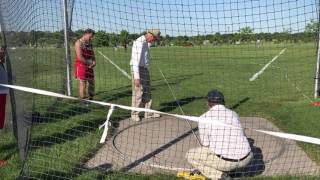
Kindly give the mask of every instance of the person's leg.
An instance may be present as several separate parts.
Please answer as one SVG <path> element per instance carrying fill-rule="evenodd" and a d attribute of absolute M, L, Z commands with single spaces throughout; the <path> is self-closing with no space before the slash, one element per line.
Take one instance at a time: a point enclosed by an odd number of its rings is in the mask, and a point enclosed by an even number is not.
<path fill-rule="evenodd" d="M 95 81 L 94 80 L 90 80 L 89 82 L 88 80 L 88 92 L 89 98 L 91 101 L 94 97 L 95 93 Z"/>
<path fill-rule="evenodd" d="M 200 148 L 195 148 L 188 151 L 186 155 L 186 157 L 188 161 L 191 165 L 197 169 L 205 176 L 212 179 L 217 179 L 221 178 L 224 173 L 223 172 L 218 170 L 215 168 L 219 162 L 219 159 L 214 155 L 210 152 L 209 148 L 205 147 L 198 147 Z"/>
<path fill-rule="evenodd" d="M 142 72 L 140 76 L 142 76 L 142 84 L 143 90 L 142 101 L 146 109 L 151 109 L 152 101 L 151 87 L 151 83 L 149 71 L 147 68 L 143 68 Z M 153 113 L 145 112 L 145 118 L 156 118 L 161 116 L 158 114 Z"/>
<path fill-rule="evenodd" d="M 90 99 L 92 100 L 95 94 L 95 82 L 93 69 L 89 69 L 91 70 L 87 72 L 89 73 L 88 77 L 88 91 L 89 99 Z"/>
<path fill-rule="evenodd" d="M 76 77 L 79 81 L 79 98 L 82 99 L 86 98 L 86 68 L 85 66 L 81 64 L 78 64 L 74 67 L 76 67 Z"/>
<path fill-rule="evenodd" d="M 5 118 L 6 102 L 6 94 L 0 94 L 0 129 L 3 129 L 4 127 Z M 7 162 L 7 160 L 0 160 L 0 167 L 6 164 Z"/>
<path fill-rule="evenodd" d="M 134 82 L 133 69 L 132 72 L 132 107 L 140 107 L 142 102 L 142 86 L 138 87 L 135 86 Z M 131 119 L 134 121 L 140 121 L 139 112 L 137 111 L 132 111 L 131 114 Z"/>
<path fill-rule="evenodd" d="M 84 80 L 79 80 L 79 95 L 80 99 L 83 99 L 87 97 L 85 96 L 86 94 L 86 81 Z"/>
<path fill-rule="evenodd" d="M 238 168 L 241 168 L 245 166 L 250 163 L 250 162 L 253 157 L 253 155 L 251 151 L 250 154 L 247 156 L 248 157 L 242 160 L 237 162 L 227 161 L 221 159 L 219 163 L 217 164 L 216 169 L 218 169 L 218 170 L 227 172 L 232 171 Z"/>
<path fill-rule="evenodd" d="M 0 94 L 0 129 L 3 129 L 5 120 L 6 103 L 6 94 Z"/>

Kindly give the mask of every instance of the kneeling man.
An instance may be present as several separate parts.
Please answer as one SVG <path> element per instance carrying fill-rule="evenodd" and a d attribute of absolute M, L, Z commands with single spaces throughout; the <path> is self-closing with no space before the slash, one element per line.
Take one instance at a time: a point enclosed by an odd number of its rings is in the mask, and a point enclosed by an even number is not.
<path fill-rule="evenodd" d="M 189 150 L 186 155 L 187 161 L 204 175 L 212 179 L 218 179 L 224 177 L 224 173 L 246 166 L 251 160 L 253 156 L 248 140 L 241 126 L 237 113 L 229 109 L 224 106 L 225 102 L 223 94 L 217 90 L 212 90 L 207 94 L 208 111 L 200 117 L 202 117 L 219 121 L 223 123 L 239 127 L 239 129 L 219 125 L 198 123 L 201 142 L 203 146 Z"/>

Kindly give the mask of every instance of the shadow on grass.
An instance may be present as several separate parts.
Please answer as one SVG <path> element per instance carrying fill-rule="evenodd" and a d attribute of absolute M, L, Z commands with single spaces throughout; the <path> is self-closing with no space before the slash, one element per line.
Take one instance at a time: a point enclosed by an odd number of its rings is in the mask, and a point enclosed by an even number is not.
<path fill-rule="evenodd" d="M 11 143 L 3 145 L 0 146 L 0 150 L 1 154 L 3 154 L 5 155 L 0 158 L 3 160 L 7 160 L 9 159 L 18 152 L 17 145 L 14 143 Z"/>
<path fill-rule="evenodd" d="M 41 113 L 34 111 L 32 114 L 32 120 L 33 124 L 42 123 L 52 123 L 57 121 L 58 120 L 71 118 L 73 116 L 89 113 L 91 110 L 83 105 L 82 104 L 82 107 L 80 103 L 75 101 L 71 102 L 72 101 L 65 101 L 63 102 L 60 100 L 55 101 L 52 105 L 48 107 L 47 111 L 43 113 Z M 64 107 L 59 109 L 58 108 L 58 107 Z"/>
<path fill-rule="evenodd" d="M 194 73 L 192 74 L 184 74 L 177 76 L 165 76 L 167 81 L 174 81 L 174 82 L 178 80 L 178 81 L 190 79 L 194 77 L 203 75 L 203 73 Z M 153 82 L 163 81 L 165 79 L 161 78 L 157 78 L 159 79 L 154 79 Z"/>
<path fill-rule="evenodd" d="M 18 146 L 14 143 L 8 143 L 10 144 L 1 145 L 0 148 L 1 153 L 2 152 L 8 150 L 14 149 Z"/>
<path fill-rule="evenodd" d="M 203 101 L 204 97 L 188 97 L 186 98 L 178 99 L 175 101 L 173 101 L 162 103 L 159 105 L 163 107 L 162 108 L 158 110 L 160 111 L 165 112 L 170 112 L 177 108 L 181 107 L 190 103 L 196 100 L 202 99 Z"/>
<path fill-rule="evenodd" d="M 29 176 L 22 177 L 22 179 L 42 179 L 55 180 L 76 179 L 96 179 L 98 180 L 113 179 L 123 180 L 121 179 L 129 180 L 127 179 L 134 180 L 156 180 L 181 179 L 172 175 L 156 173 L 154 174 L 141 174 L 129 172 L 125 173 L 116 171 L 100 171 L 90 170 L 83 173 L 85 174 L 67 173 L 59 171 L 48 171 L 41 173 L 35 173 Z"/>
<path fill-rule="evenodd" d="M 129 97 L 129 96 L 131 97 L 132 90 L 127 88 L 128 89 L 123 90 L 119 92 L 113 93 L 109 91 L 100 91 L 100 92 L 96 94 L 96 96 L 98 99 L 102 99 L 103 101 L 108 102 L 114 101 L 122 98 Z"/>
<path fill-rule="evenodd" d="M 59 98 L 48 107 L 46 112 L 42 113 L 34 111 L 32 114 L 32 123 L 42 123 L 55 122 L 61 119 L 67 119 L 71 117 L 76 115 L 89 113 L 91 110 L 83 105 L 76 101 L 63 100 Z M 115 89 L 108 91 L 101 91 L 96 93 L 96 100 L 102 100 L 108 102 L 115 101 L 122 98 L 131 97 L 132 94 L 131 85 L 130 85 Z M 189 79 L 195 76 L 202 75 L 202 72 L 197 74 L 191 74 L 180 76 L 166 78 L 171 81 L 168 83 L 171 85 L 176 85 L 180 83 L 185 80 Z M 164 81 L 160 79 L 155 81 L 157 82 L 152 85 L 152 90 L 154 90 L 158 87 L 164 86 L 168 85 Z M 190 99 L 182 99 L 180 105 L 186 104 L 185 102 L 192 100 Z M 171 103 L 169 102 L 168 107 Z"/>
<path fill-rule="evenodd" d="M 110 91 L 101 91 L 96 93 L 96 97 L 99 99 L 103 99 L 104 101 L 109 102 L 117 100 L 121 98 L 130 97 L 131 97 L 132 93 L 131 85 L 127 86 L 126 86 L 119 88 L 114 89 Z M 193 75 L 188 75 L 171 78 L 169 80 L 172 82 L 169 82 L 169 85 L 176 85 L 187 79 L 191 78 L 193 76 L 198 75 L 202 75 L 200 74 L 191 74 Z M 160 79 L 153 83 L 151 90 L 152 91 L 156 90 L 159 87 L 166 86 L 168 85 L 164 82 L 165 81 Z"/>
<path fill-rule="evenodd" d="M 72 117 L 73 116 L 90 113 L 92 109 L 91 107 L 87 107 L 82 103 L 77 101 L 73 101 L 57 99 L 57 100 L 48 107 L 46 112 L 42 113 L 36 112 L 36 111 L 32 113 L 32 121 L 34 124 L 41 123 L 52 123 L 62 119 L 68 119 Z M 131 96 L 131 88 L 130 90 L 126 90 L 118 92 L 111 93 L 109 92 L 99 92 L 97 98 L 107 102 L 118 100 L 118 99 L 126 97 Z"/>
<path fill-rule="evenodd" d="M 250 100 L 250 98 L 248 97 L 246 97 L 240 100 L 234 104 L 230 106 L 230 109 L 235 110 L 236 109 L 243 104 Z"/>
<path fill-rule="evenodd" d="M 31 140 L 30 149 L 30 150 L 34 150 L 38 148 L 47 147 L 58 144 L 60 144 L 64 143 L 68 141 L 72 141 L 79 137 L 87 135 L 87 133 L 97 130 L 97 127 L 105 120 L 102 118 L 95 118 L 97 119 L 92 119 L 85 121 L 80 122 L 80 124 L 76 126 L 66 130 L 62 132 L 56 133 L 50 135 L 38 137 Z"/>
<path fill-rule="evenodd" d="M 38 179 L 55 180 L 60 180 L 73 179 L 71 178 L 75 176 L 71 173 L 51 170 L 51 171 L 37 172 L 33 172 L 28 176 L 24 176 L 19 178 L 22 179 Z"/>

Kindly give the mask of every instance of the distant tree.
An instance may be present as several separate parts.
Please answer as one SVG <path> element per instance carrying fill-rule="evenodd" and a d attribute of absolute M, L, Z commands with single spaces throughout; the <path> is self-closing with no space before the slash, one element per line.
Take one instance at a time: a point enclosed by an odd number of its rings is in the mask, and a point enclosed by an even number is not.
<path fill-rule="evenodd" d="M 239 34 L 252 34 L 254 31 L 251 27 L 247 26 L 246 27 L 240 28 L 239 32 L 241 33 Z"/>
<path fill-rule="evenodd" d="M 239 34 L 240 32 L 239 37 L 241 40 L 242 41 L 243 41 L 247 42 L 252 40 L 254 36 L 253 37 L 254 33 L 253 35 L 254 31 L 254 29 L 248 26 L 242 28 L 240 28 L 239 32 Z"/>
<path fill-rule="evenodd" d="M 170 44 L 171 37 L 168 35 L 164 35 L 166 36 L 161 36 L 159 44 L 161 45 L 159 46 L 169 46 Z"/>
<path fill-rule="evenodd" d="M 131 44 L 129 43 L 133 44 L 131 43 L 141 35 L 139 34 L 135 34 L 137 33 L 133 34 L 129 34 L 128 37 L 128 43 Z"/>
<path fill-rule="evenodd" d="M 308 33 L 317 33 L 319 30 L 320 26 L 319 22 L 317 22 L 312 19 L 310 22 L 310 23 L 307 24 L 305 28 L 305 32 Z"/>
<path fill-rule="evenodd" d="M 193 42 L 194 45 L 202 45 L 204 40 L 206 40 L 204 38 L 206 37 L 203 36 L 198 34 L 198 35 L 193 38 L 194 39 Z"/>
<path fill-rule="evenodd" d="M 99 30 L 101 31 L 97 31 L 93 39 L 93 45 L 99 47 L 108 46 L 109 44 L 109 36 L 105 33 L 107 32 L 103 31 Z"/>
<path fill-rule="evenodd" d="M 120 37 L 119 38 L 120 44 L 124 45 L 128 43 L 129 32 L 125 30 L 122 30 L 120 33 Z"/>
<path fill-rule="evenodd" d="M 78 29 L 80 30 L 76 30 L 74 33 L 75 37 L 78 38 L 79 38 L 83 35 L 84 31 L 83 29 Z"/>
<path fill-rule="evenodd" d="M 109 45 L 113 46 L 117 46 L 119 43 L 119 35 L 114 33 L 110 33 L 112 34 L 109 34 L 109 38 L 110 40 Z"/>
<path fill-rule="evenodd" d="M 189 38 L 190 37 L 184 36 L 176 36 L 178 37 L 174 37 L 173 40 L 172 39 L 174 45 L 179 46 L 183 46 L 188 42 Z"/>
<path fill-rule="evenodd" d="M 218 32 L 214 34 L 210 39 L 210 40 L 214 45 L 218 44 L 222 42 L 221 34 Z"/>

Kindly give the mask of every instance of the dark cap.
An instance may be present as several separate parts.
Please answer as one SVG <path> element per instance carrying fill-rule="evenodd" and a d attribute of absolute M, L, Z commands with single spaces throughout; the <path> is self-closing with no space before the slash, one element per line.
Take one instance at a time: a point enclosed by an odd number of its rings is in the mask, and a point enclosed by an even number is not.
<path fill-rule="evenodd" d="M 94 35 L 95 35 L 95 31 L 89 28 L 85 30 L 84 33 L 85 34 L 89 34 L 90 33 Z"/>
<path fill-rule="evenodd" d="M 225 103 L 224 98 L 224 97 L 223 93 L 217 90 L 212 90 L 208 92 L 207 97 L 208 102 L 213 103 L 219 104 L 223 104 Z"/>

